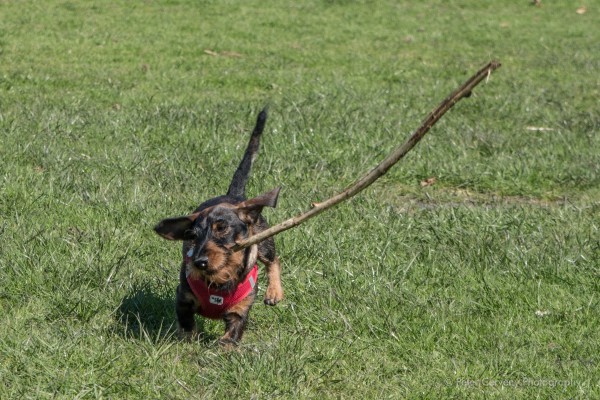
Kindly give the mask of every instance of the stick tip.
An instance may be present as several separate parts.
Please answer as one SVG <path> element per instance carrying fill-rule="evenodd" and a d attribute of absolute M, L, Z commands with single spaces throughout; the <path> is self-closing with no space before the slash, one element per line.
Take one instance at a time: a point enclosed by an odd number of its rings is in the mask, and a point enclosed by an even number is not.
<path fill-rule="evenodd" d="M 490 67 L 493 69 L 497 69 L 498 68 L 502 65 L 500 61 L 496 60 L 492 60 L 490 63 Z"/>

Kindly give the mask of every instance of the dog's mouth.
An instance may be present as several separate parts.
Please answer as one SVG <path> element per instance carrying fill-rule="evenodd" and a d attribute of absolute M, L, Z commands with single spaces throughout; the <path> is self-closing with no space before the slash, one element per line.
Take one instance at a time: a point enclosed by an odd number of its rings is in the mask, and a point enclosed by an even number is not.
<path fill-rule="evenodd" d="M 186 264 L 188 275 L 192 275 L 195 278 L 208 278 L 215 275 L 219 273 L 220 269 L 208 266 L 203 268 L 200 268 L 192 263 L 191 261 Z"/>
<path fill-rule="evenodd" d="M 220 287 L 234 285 L 239 281 L 238 272 L 244 260 L 239 257 L 233 257 L 226 252 L 222 252 L 212 251 L 202 262 L 197 259 L 195 263 L 192 259 L 193 251 L 190 249 L 186 254 L 185 260 L 186 264 L 186 272 L 188 277 L 194 279 L 200 279 L 210 286 L 213 285 Z"/>
<path fill-rule="evenodd" d="M 207 279 L 211 277 L 213 277 L 219 273 L 219 270 L 217 269 L 208 268 L 204 270 L 200 270 L 200 275 Z"/>
<path fill-rule="evenodd" d="M 234 283 L 234 277 L 231 272 L 224 268 L 213 268 L 209 267 L 205 269 L 199 269 L 192 266 L 192 271 L 193 269 L 195 273 L 192 274 L 206 282 L 209 286 L 212 285 L 222 286 L 227 285 Z"/>

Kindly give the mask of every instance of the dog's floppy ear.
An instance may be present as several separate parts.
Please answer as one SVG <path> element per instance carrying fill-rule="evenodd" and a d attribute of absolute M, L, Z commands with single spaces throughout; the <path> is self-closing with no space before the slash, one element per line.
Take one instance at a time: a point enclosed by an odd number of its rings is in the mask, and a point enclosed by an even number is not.
<path fill-rule="evenodd" d="M 193 238 L 191 230 L 194 222 L 200 213 L 195 213 L 190 215 L 181 217 L 169 218 L 160 221 L 154 228 L 155 232 L 165 239 L 172 240 L 189 240 Z"/>
<path fill-rule="evenodd" d="M 240 203 L 236 208 L 236 212 L 240 220 L 248 224 L 254 224 L 257 220 L 264 206 L 265 207 L 276 207 L 279 193 L 281 188 L 279 187 L 276 189 Z"/>

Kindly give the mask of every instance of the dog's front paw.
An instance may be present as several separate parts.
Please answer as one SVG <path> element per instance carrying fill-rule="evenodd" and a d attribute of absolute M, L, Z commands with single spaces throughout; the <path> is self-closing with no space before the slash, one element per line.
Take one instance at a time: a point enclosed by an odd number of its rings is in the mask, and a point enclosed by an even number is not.
<path fill-rule="evenodd" d="M 180 329 L 177 336 L 178 336 L 179 340 L 186 342 L 191 342 L 196 338 L 197 334 L 198 333 L 194 330 L 189 330 L 191 331 Z"/>
<path fill-rule="evenodd" d="M 218 341 L 219 346 L 225 350 L 229 351 L 233 349 L 237 346 L 238 342 L 233 339 L 226 334 L 226 335 L 222 336 Z"/>
<path fill-rule="evenodd" d="M 265 294 L 264 301 L 264 303 L 271 306 L 275 305 L 283 299 L 283 290 L 280 285 L 269 285 Z"/>

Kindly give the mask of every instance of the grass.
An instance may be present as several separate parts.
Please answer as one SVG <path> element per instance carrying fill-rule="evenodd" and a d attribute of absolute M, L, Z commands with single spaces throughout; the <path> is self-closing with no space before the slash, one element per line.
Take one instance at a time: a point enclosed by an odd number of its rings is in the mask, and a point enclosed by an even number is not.
<path fill-rule="evenodd" d="M 0 241 L 0 398 L 592 398 L 600 396 L 598 375 L 600 242 L 600 135 L 598 53 L 600 13 L 592 1 L 583 15 L 569 2 L 495 4 L 473 1 L 380 2 L 314 1 L 297 3 L 219 1 L 89 2 L 1 2 L 0 41 Z M 275 239 L 283 262 L 286 299 L 274 309 L 256 303 L 244 341 L 236 351 L 225 352 L 213 343 L 223 330 L 220 322 L 201 321 L 206 340 L 186 344 L 176 340 L 174 306 L 179 248 L 156 237 L 150 229 L 159 219 L 188 212 L 202 200 L 223 192 L 243 150 L 257 111 L 268 102 L 272 111 L 248 191 L 252 196 L 282 184 L 279 207 L 265 213 L 270 222 L 282 221 L 345 187 L 395 148 L 448 93 L 493 57 L 504 64 L 472 97 L 459 103 L 403 161 L 360 196 Z M 434 175 L 436 184 L 424 188 L 418 183 Z"/>

